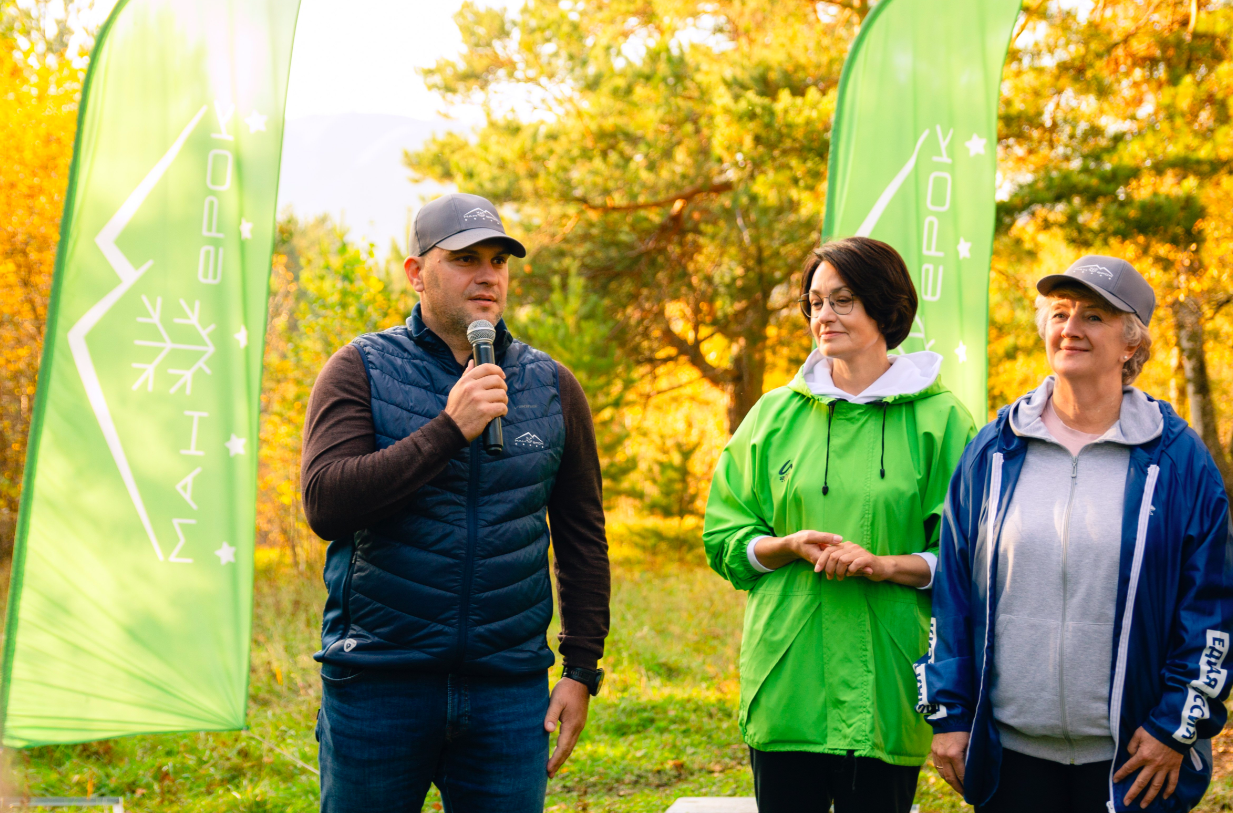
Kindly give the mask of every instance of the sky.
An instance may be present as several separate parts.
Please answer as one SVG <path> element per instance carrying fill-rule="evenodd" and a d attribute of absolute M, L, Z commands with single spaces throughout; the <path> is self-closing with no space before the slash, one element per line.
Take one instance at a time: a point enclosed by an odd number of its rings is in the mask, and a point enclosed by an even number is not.
<path fill-rule="evenodd" d="M 289 206 L 302 216 L 325 212 L 346 224 L 353 237 L 372 241 L 382 254 L 394 240 L 404 244 L 408 219 L 424 202 L 450 189 L 434 184 L 411 184 L 402 161 L 403 148 L 416 148 L 429 133 L 452 127 L 441 115 L 445 104 L 426 88 L 416 70 L 462 52 L 462 37 L 452 18 L 463 0 L 302 0 L 293 49 L 286 109 L 287 120 L 279 194 L 280 211 Z M 449 112 L 462 123 L 480 121 L 481 111 L 455 107 Z M 491 5 L 507 4 L 521 0 L 495 0 Z"/>
<path fill-rule="evenodd" d="M 293 53 L 286 110 L 287 119 L 356 113 L 396 115 L 419 119 L 432 118 L 441 111 L 440 100 L 427 90 L 414 68 L 434 65 L 438 59 L 459 54 L 463 42 L 453 18 L 463 0 L 301 0 Z M 116 0 L 97 0 L 82 21 L 95 29 L 114 7 Z M 506 7 L 521 5 L 517 0 L 491 0 L 487 5 Z"/>
<path fill-rule="evenodd" d="M 459 54 L 463 41 L 453 19 L 463 0 L 301 0 L 290 69 L 278 210 L 308 217 L 325 212 L 346 226 L 353 238 L 374 242 L 379 254 L 387 251 L 391 240 L 404 244 L 407 221 L 423 203 L 451 188 L 432 183 L 412 184 L 402 161 L 403 148 L 415 148 L 431 133 L 482 122 L 482 111 L 467 107 L 451 108 L 452 123 L 442 117 L 443 102 L 425 87 L 415 68 L 433 66 L 438 60 Z M 117 0 L 98 0 L 80 15 L 79 24 L 96 31 Z M 487 0 L 486 5 L 509 7 L 521 6 L 521 0 Z"/>
<path fill-rule="evenodd" d="M 457 55 L 462 49 L 462 38 L 452 18 L 462 0 L 302 0 L 294 47 L 286 111 L 287 118 L 350 113 L 382 113 L 421 119 L 434 117 L 441 107 L 440 100 L 426 89 L 414 68 L 434 65 L 438 59 Z M 509 1 L 492 5 L 512 5 Z"/>

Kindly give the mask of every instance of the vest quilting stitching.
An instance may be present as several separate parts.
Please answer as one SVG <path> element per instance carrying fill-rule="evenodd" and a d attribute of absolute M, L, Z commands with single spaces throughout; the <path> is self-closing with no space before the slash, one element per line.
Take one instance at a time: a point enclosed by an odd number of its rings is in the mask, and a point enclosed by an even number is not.
<path fill-rule="evenodd" d="M 548 537 L 546 506 L 560 463 L 565 437 L 556 362 L 541 352 L 515 340 L 500 358 L 511 391 L 504 454 L 493 459 L 480 452 L 476 534 L 470 604 L 461 607 L 462 573 L 467 561 L 469 471 L 479 443 L 463 448 L 401 513 L 336 544 L 350 558 L 352 545 L 357 547 L 349 597 L 350 631 L 340 629 L 339 618 L 328 615 L 323 638 L 326 658 L 332 662 L 439 670 L 445 667 L 489 673 L 523 673 L 546 669 L 554 660 L 544 638 L 552 613 L 552 590 L 547 569 Z M 405 326 L 355 339 L 369 377 L 374 427 L 378 449 L 387 448 L 433 419 L 443 408 L 459 372 L 415 341 Z M 465 652 L 457 652 L 459 625 L 465 622 L 471 631 Z M 515 440 L 526 433 L 534 436 L 520 445 Z M 344 634 L 355 642 L 344 652 Z"/>

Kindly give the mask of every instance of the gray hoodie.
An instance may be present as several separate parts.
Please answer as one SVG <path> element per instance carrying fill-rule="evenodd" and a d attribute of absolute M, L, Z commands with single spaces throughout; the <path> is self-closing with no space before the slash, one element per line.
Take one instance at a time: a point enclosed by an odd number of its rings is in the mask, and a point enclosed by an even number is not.
<path fill-rule="evenodd" d="M 1023 469 L 1005 516 L 999 545 L 992 706 L 1003 745 L 1013 751 L 1070 765 L 1113 759 L 1114 745 L 1110 732 L 1108 706 L 1125 487 L 1130 448 L 1160 436 L 1164 424 L 1160 409 L 1136 388 L 1125 386 L 1119 421 L 1097 440 L 1074 456 L 1054 439 L 1041 419 L 1056 382 L 1052 376 L 1011 407 L 1011 430 L 1029 441 Z"/>

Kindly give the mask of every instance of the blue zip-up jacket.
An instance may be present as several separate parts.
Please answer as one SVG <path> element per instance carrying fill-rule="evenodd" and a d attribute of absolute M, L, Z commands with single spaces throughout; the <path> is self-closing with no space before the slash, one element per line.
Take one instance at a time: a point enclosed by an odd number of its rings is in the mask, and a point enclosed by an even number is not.
<path fill-rule="evenodd" d="M 553 608 L 548 563 L 547 505 L 561 461 L 566 436 L 556 363 L 547 355 L 512 338 L 501 321 L 497 326 L 496 362 L 505 370 L 509 401 L 503 453 L 494 457 L 481 450 L 479 437 L 454 456 L 442 472 L 415 493 L 400 513 L 329 545 L 324 574 L 328 594 L 318 660 L 343 666 L 409 669 L 418 671 L 518 675 L 546 670 L 555 660 L 545 638 Z M 416 431 L 444 409 L 449 393 L 463 372 L 448 346 L 423 324 L 417 304 L 406 325 L 354 339 L 369 377 L 376 449 L 385 449 Z"/>
<path fill-rule="evenodd" d="M 1138 798 L 1130 808 L 1122 802 L 1136 775 L 1115 783 L 1112 776 L 1130 757 L 1126 747 L 1138 727 L 1184 755 L 1177 789 L 1169 799 L 1157 796 L 1148 811 L 1188 811 L 1200 801 L 1210 781 L 1212 768 L 1210 739 L 1223 728 L 1230 685 L 1225 661 L 1233 625 L 1233 534 L 1230 530 L 1228 500 L 1216 464 L 1200 439 L 1166 402 L 1152 400 L 1159 405 L 1165 423 L 1161 436 L 1132 449 L 1126 484 L 1109 700 L 1110 729 L 1116 744 L 1109 779 L 1109 811 L 1139 811 Z M 929 651 L 916 665 L 920 710 L 936 732 L 970 731 L 964 780 L 965 800 L 974 805 L 986 804 L 996 792 L 1003 754 L 990 700 L 995 633 L 997 547 L 1003 519 L 1022 469 L 1028 442 L 1010 427 L 1007 407 L 967 447 L 950 485 L 945 508 L 938 568 L 934 579 Z"/>

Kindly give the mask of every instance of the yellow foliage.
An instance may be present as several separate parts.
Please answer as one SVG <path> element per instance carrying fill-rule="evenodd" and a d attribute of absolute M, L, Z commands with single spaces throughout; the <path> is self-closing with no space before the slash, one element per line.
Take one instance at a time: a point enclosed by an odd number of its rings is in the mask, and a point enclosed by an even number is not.
<path fill-rule="evenodd" d="M 410 312 L 415 300 L 405 288 L 393 284 L 374 259 L 370 245 L 365 251 L 348 245 L 341 230 L 323 219 L 302 223 L 288 219 L 279 224 L 279 244 L 272 263 L 262 389 L 257 518 L 257 543 L 286 551 L 297 570 L 318 566 L 323 558 L 324 547 L 308 527 L 302 510 L 300 472 L 301 434 L 312 385 L 330 356 L 359 334 L 400 324 Z"/>
<path fill-rule="evenodd" d="M 11 547 L 39 363 L 59 233 L 59 227 L 72 153 L 80 75 L 66 60 L 55 67 L 34 67 L 16 60 L 10 47 L 0 40 L 0 301 L 0 549 Z"/>

